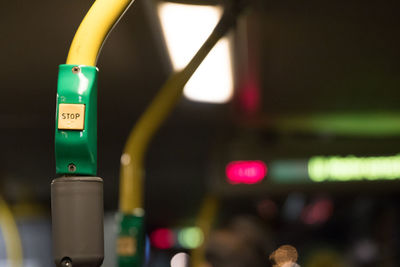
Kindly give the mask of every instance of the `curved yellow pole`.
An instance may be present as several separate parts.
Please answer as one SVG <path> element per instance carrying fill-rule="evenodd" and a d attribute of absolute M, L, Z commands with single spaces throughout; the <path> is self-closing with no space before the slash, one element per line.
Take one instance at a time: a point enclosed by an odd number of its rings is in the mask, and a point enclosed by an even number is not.
<path fill-rule="evenodd" d="M 86 65 L 91 66 L 96 66 L 97 58 L 103 44 L 109 33 L 133 1 L 134 0 L 96 0 L 88 12 L 78 29 L 72 42 L 69 52 L 66 64 Z"/>
<path fill-rule="evenodd" d="M 20 237 L 16 223 L 13 215 L 10 209 L 4 199 L 0 196 L 0 228 L 4 239 L 6 250 L 8 264 L 10 264 L 6 266 L 15 267 L 23 267 L 23 259 L 22 246 Z"/>
<path fill-rule="evenodd" d="M 131 214 L 138 210 L 142 211 L 143 207 L 143 191 L 144 161 L 145 153 L 152 137 L 172 110 L 181 96 L 184 87 L 192 75 L 210 51 L 218 41 L 230 28 L 234 24 L 237 14 L 229 9 L 224 12 L 222 17 L 212 33 L 200 49 L 184 69 L 171 75 L 139 120 L 129 135 L 121 160 L 120 193 L 120 210 L 122 213 Z"/>
<path fill-rule="evenodd" d="M 210 234 L 212 225 L 215 217 L 219 208 L 219 201 L 215 196 L 209 195 L 204 198 L 199 214 L 198 214 L 195 225 L 201 229 L 205 238 L 203 244 L 199 247 L 192 251 L 190 260 L 191 262 L 191 266 L 196 267 L 200 267 L 204 264 L 205 256 L 205 248 L 206 242 Z"/>

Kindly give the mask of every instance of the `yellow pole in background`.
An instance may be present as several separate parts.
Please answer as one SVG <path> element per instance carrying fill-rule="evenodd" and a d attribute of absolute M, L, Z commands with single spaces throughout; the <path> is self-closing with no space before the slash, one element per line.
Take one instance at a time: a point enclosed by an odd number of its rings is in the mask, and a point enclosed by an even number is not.
<path fill-rule="evenodd" d="M 133 2 L 133 0 L 96 0 L 86 15 L 79 27 L 72 42 L 67 59 L 66 64 L 96 66 L 98 56 L 105 40 L 113 28 L 118 22 L 125 12 Z"/>
<path fill-rule="evenodd" d="M 237 14 L 236 10 L 226 9 L 219 22 L 209 37 L 200 49 L 184 69 L 171 75 L 134 127 L 129 136 L 121 159 L 120 190 L 120 204 L 119 208 L 122 213 L 127 214 L 142 213 L 143 209 L 144 173 L 144 164 L 145 154 L 152 137 L 175 106 L 177 102 L 181 97 L 184 86 L 201 63 L 220 38 L 233 26 L 236 20 Z"/>
<path fill-rule="evenodd" d="M 220 205 L 217 197 L 211 195 L 207 195 L 204 199 L 198 215 L 196 221 L 195 226 L 200 228 L 203 233 L 204 241 L 202 245 L 192 251 L 190 260 L 191 264 L 190 266 L 196 267 L 200 267 L 204 264 L 205 258 L 205 248 L 213 223 Z"/>
<path fill-rule="evenodd" d="M 12 212 L 7 204 L 4 199 L 0 195 L 0 227 L 2 235 L 3 236 L 6 250 L 7 260 L 7 266 L 16 267 L 23 267 L 23 255 L 21 239 L 19 233 L 15 219 Z"/>

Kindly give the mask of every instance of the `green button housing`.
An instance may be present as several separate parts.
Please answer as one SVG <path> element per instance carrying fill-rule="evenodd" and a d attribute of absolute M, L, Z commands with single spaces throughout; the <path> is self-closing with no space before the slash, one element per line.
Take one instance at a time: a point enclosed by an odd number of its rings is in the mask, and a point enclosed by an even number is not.
<path fill-rule="evenodd" d="M 59 66 L 57 94 L 56 120 L 55 131 L 55 145 L 56 173 L 62 175 L 88 175 L 95 176 L 97 171 L 97 82 L 98 68 L 91 66 L 81 66 L 64 64 Z M 81 104 L 85 105 L 84 113 L 84 126 L 83 130 L 77 130 L 59 129 L 59 104 Z"/>

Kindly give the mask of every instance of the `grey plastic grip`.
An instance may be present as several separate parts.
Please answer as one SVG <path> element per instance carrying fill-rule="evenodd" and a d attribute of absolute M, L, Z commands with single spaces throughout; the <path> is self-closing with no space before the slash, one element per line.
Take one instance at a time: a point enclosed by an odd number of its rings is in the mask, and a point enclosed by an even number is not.
<path fill-rule="evenodd" d="M 104 256 L 104 239 L 103 216 L 103 180 L 98 177 L 64 177 L 54 179 L 51 184 L 52 231 L 53 241 L 53 253 L 56 266 L 66 266 L 63 260 L 69 260 L 72 267 L 97 267 L 101 266 Z"/>

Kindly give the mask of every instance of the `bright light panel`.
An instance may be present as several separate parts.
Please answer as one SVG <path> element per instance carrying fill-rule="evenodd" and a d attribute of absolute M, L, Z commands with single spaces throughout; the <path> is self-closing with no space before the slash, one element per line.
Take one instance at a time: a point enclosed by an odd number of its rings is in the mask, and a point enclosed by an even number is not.
<path fill-rule="evenodd" d="M 181 4 L 164 2 L 159 4 L 158 11 L 168 49 L 174 69 L 179 70 L 185 67 L 190 60 L 209 36 L 221 17 L 222 11 L 221 7 Z M 215 103 L 225 103 L 231 99 L 233 92 L 233 83 L 229 39 L 225 37 L 219 41 L 211 51 L 185 86 L 184 91 L 184 95 L 189 99 L 195 101 Z"/>

